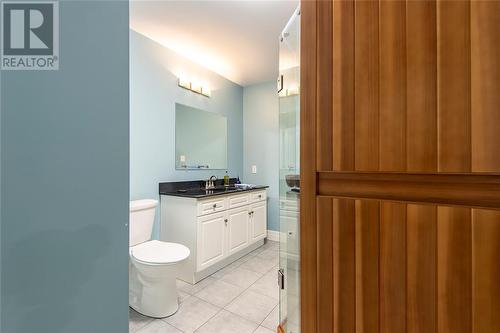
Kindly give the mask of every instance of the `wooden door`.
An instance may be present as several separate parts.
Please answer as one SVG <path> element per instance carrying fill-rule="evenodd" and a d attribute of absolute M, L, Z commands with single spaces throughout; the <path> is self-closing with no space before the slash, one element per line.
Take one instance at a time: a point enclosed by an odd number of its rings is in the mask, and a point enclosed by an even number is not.
<path fill-rule="evenodd" d="M 423 332 L 472 332 L 479 333 L 500 332 L 500 1 L 301 1 L 301 332 Z"/>

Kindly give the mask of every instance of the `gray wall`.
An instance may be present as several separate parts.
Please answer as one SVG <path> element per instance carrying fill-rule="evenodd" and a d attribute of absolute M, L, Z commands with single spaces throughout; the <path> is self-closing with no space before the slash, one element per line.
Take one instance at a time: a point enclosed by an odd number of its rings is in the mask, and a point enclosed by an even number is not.
<path fill-rule="evenodd" d="M 128 31 L 128 1 L 60 1 L 60 71 L 1 72 L 1 299 L 2 333 L 80 333 L 122 333 L 128 331 L 128 243 L 129 157 L 128 128 L 129 124 Z"/>
<path fill-rule="evenodd" d="M 180 103 L 193 107 L 221 114 L 227 117 L 228 139 L 228 170 L 230 177 L 243 176 L 243 88 L 236 84 L 186 59 L 131 29 L 130 36 L 130 46 L 131 111 L 130 146 L 131 150 L 130 169 L 131 199 L 158 198 L 158 182 L 205 179 L 214 174 L 220 178 L 224 176 L 225 170 L 188 171 L 175 169 L 175 103 Z M 212 90 L 212 97 L 208 98 L 179 87 L 177 84 L 180 73 L 209 83 Z M 159 209 L 157 209 L 154 237 L 158 237 L 159 232 Z"/>
<path fill-rule="evenodd" d="M 275 81 L 245 87 L 243 96 L 244 124 L 244 182 L 248 183 L 269 185 L 268 194 L 268 230 L 279 231 L 279 225 L 279 116 L 279 104 Z M 257 165 L 257 173 L 252 175 L 251 171 L 251 165 Z"/>

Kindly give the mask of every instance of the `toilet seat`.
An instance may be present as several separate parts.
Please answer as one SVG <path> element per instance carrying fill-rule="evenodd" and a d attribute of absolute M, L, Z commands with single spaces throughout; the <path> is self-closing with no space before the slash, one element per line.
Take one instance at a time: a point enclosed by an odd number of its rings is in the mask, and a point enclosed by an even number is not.
<path fill-rule="evenodd" d="M 181 244 L 166 242 L 155 240 L 151 240 L 132 247 L 130 253 L 134 259 L 144 264 L 155 265 L 164 265 L 175 264 L 188 258 L 190 254 L 190 250 L 185 246 Z"/>

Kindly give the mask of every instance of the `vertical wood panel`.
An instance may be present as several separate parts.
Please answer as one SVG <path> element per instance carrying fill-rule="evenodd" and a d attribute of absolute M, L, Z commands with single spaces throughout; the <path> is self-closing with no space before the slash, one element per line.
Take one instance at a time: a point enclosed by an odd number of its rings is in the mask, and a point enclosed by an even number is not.
<path fill-rule="evenodd" d="M 407 333 L 436 332 L 436 216 L 437 214 L 435 206 L 429 206 L 409 204 L 407 206 Z"/>
<path fill-rule="evenodd" d="M 469 1 L 455 1 L 439 0 L 438 5 L 437 19 L 438 43 L 438 151 L 438 170 L 444 172 L 470 172 L 471 167 L 470 100 L 470 5 Z"/>
<path fill-rule="evenodd" d="M 438 50 L 438 172 L 471 172 L 470 96 L 470 3 L 466 1 L 438 1 L 437 14 Z M 466 208 L 438 207 L 438 216 L 437 300 L 438 332 L 472 332 L 472 319 L 471 230 L 471 210 Z"/>
<path fill-rule="evenodd" d="M 500 120 L 500 60 L 500 1 L 472 1 L 471 6 L 471 87 L 472 129 L 472 172 L 500 172 L 500 154 L 497 153 L 500 140 L 500 132 L 499 128 Z"/>
<path fill-rule="evenodd" d="M 403 1 L 383 0 L 380 3 L 380 123 L 380 153 L 379 157 L 380 171 L 406 171 L 406 20 L 405 16 L 407 4 Z"/>
<path fill-rule="evenodd" d="M 374 201 L 356 200 L 356 239 L 355 243 L 356 255 L 355 259 L 356 265 L 356 333 L 379 332 L 379 201 Z"/>
<path fill-rule="evenodd" d="M 317 60 L 317 127 L 317 155 L 316 153 L 318 170 L 333 170 L 333 128 L 332 124 L 333 112 L 332 85 L 333 45 L 333 26 L 332 22 L 333 10 L 333 3 L 330 1 L 317 1 L 317 24 L 318 28 L 317 37 L 318 38 L 317 51 L 321 55 Z"/>
<path fill-rule="evenodd" d="M 406 206 L 403 204 L 388 202 L 381 202 L 380 241 L 380 331 L 388 333 L 399 332 L 406 332 L 406 223 Z"/>
<path fill-rule="evenodd" d="M 333 222 L 334 234 L 333 252 L 334 260 L 334 296 L 333 300 L 334 306 L 334 328 L 333 332 L 355 332 L 355 200 L 334 199 L 334 206 L 333 210 L 334 214 Z"/>
<path fill-rule="evenodd" d="M 333 134 L 334 144 L 333 153 L 334 159 L 333 163 L 334 169 L 343 171 L 354 170 L 354 110 L 355 106 L 354 99 L 354 1 L 348 0 L 344 1 L 334 1 L 333 6 L 333 88 Z"/>
<path fill-rule="evenodd" d="M 321 197 L 317 199 L 317 252 L 317 283 L 321 290 L 318 294 L 318 315 L 317 326 L 319 332 L 333 332 L 333 303 L 334 295 L 333 280 L 334 282 L 333 273 L 333 199 L 326 197 Z"/>
<path fill-rule="evenodd" d="M 437 79 L 436 68 L 437 64 L 436 17 L 436 3 L 432 1 L 408 1 L 406 11 L 407 35 L 407 171 L 430 172 L 437 170 Z M 407 205 L 407 332 L 435 332 L 436 326 L 436 207 L 416 205 Z"/>
<path fill-rule="evenodd" d="M 500 172 L 500 155 L 498 151 L 500 136 L 499 126 L 500 122 L 500 31 L 499 27 L 500 17 L 500 1 L 471 1 L 471 115 L 472 131 L 472 172 Z M 500 255 L 500 212 L 473 209 L 473 332 L 493 332 L 500 331 L 500 285 L 499 281 L 500 271 L 499 259 Z"/>
<path fill-rule="evenodd" d="M 379 19 L 378 1 L 359 1 L 355 3 L 355 143 L 355 169 L 361 171 L 374 171 L 378 170 L 379 154 L 379 37 Z"/>
<path fill-rule="evenodd" d="M 500 211 L 483 210 L 475 209 L 473 211 L 473 274 L 473 333 L 494 332 L 500 332 L 500 284 L 499 280 L 500 274 Z"/>
<path fill-rule="evenodd" d="M 437 254 L 438 252 L 437 265 L 438 272 L 437 283 L 438 301 L 437 305 L 438 315 L 438 332 L 445 333 L 449 332 L 460 333 L 470 333 L 472 328 L 472 276 L 471 271 L 472 267 L 471 220 L 471 210 L 467 208 L 438 207 Z"/>
<path fill-rule="evenodd" d="M 407 143 L 407 170 L 419 172 L 435 171 L 437 167 L 437 126 L 436 107 L 437 103 L 436 88 L 437 83 L 436 76 L 436 43 L 436 1 L 408 1 L 406 13 L 407 23 Z"/>
<path fill-rule="evenodd" d="M 300 300 L 301 310 L 301 332 L 317 332 L 317 326 L 317 277 L 317 273 L 316 210 L 316 107 L 316 61 L 317 57 L 316 48 L 316 2 L 310 1 L 301 1 L 301 63 L 300 74 L 301 78 L 300 119 L 301 126 L 300 159 L 301 170 L 300 171 L 301 181 L 300 244 L 301 272 L 300 284 L 301 292 Z"/>

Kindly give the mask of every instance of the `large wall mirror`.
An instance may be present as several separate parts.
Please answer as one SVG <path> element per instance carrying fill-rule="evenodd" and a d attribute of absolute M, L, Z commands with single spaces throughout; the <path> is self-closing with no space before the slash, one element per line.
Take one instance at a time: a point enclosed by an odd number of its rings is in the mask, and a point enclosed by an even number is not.
<path fill-rule="evenodd" d="M 199 109 L 176 103 L 175 135 L 176 137 L 176 169 L 190 170 L 209 169 L 227 169 L 227 118 L 219 114 Z"/>

